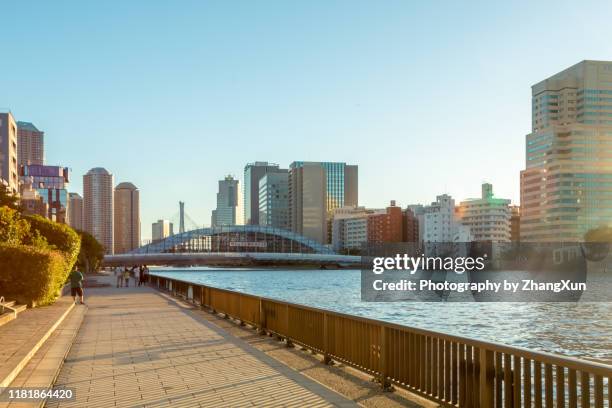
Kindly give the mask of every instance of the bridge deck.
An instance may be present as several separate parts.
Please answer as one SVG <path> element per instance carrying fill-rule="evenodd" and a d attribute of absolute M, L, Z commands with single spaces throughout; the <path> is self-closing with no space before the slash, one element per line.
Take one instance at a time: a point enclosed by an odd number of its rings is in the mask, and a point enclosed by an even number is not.
<path fill-rule="evenodd" d="M 187 307 L 150 288 L 107 288 L 86 289 L 87 312 L 81 328 L 55 385 L 74 388 L 77 400 L 60 403 L 50 403 L 49 406 L 97 407 L 115 406 L 173 406 L 177 407 L 208 406 L 356 406 L 352 402 L 280 363 L 243 341 L 228 334 L 220 328 L 201 318 Z"/>

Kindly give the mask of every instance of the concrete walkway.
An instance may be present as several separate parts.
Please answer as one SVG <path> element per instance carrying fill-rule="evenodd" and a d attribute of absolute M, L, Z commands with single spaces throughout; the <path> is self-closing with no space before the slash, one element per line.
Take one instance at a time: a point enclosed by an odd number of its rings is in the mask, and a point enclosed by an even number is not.
<path fill-rule="evenodd" d="M 56 387 L 72 388 L 77 398 L 71 401 L 50 401 L 46 406 L 101 407 L 145 407 L 171 406 L 175 407 L 300 406 L 318 407 L 329 406 L 356 406 L 351 401 L 293 370 L 199 316 L 187 306 L 153 289 L 143 287 L 139 288 L 99 288 L 87 290 L 86 299 L 89 308 L 79 332 L 56 382 Z"/>
<path fill-rule="evenodd" d="M 26 310 L 20 313 L 16 319 L 0 327 L 0 388 L 8 386 L 28 363 L 61 322 L 69 313 L 73 306 L 72 298 L 68 296 L 62 296 L 53 305 Z"/>

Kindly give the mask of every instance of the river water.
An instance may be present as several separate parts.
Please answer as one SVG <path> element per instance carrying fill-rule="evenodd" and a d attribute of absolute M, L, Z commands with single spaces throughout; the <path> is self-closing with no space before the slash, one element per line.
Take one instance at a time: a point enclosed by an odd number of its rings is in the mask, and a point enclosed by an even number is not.
<path fill-rule="evenodd" d="M 153 268 L 150 273 L 158 275 L 282 300 L 395 323 L 537 350 L 602 361 L 612 365 L 612 303 L 437 303 L 403 302 L 377 303 L 361 301 L 360 270 L 290 270 L 222 269 L 198 267 L 194 268 Z"/>

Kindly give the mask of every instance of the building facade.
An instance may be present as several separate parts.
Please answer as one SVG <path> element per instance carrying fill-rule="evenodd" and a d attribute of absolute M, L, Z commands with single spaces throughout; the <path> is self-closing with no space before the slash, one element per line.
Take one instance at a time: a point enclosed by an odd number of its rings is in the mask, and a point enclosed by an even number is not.
<path fill-rule="evenodd" d="M 46 217 L 54 221 L 66 224 L 68 215 L 68 201 L 69 169 L 65 167 L 29 164 L 19 166 L 19 173 L 22 189 L 31 187 L 37 190 L 39 194 L 48 206 L 48 213 Z"/>
<path fill-rule="evenodd" d="M 387 207 L 384 212 L 376 214 L 370 214 L 368 217 L 367 233 L 368 237 L 368 244 L 379 244 L 403 242 L 403 218 L 402 209 L 396 205 L 395 201 L 391 201 L 390 206 Z"/>
<path fill-rule="evenodd" d="M 20 199 L 20 203 L 23 208 L 23 213 L 27 215 L 37 215 L 45 218 L 49 217 L 48 216 L 49 205 L 45 202 L 36 189 L 32 188 L 32 186 L 27 186 L 21 189 Z"/>
<path fill-rule="evenodd" d="M 152 224 L 152 242 L 157 242 L 162 240 L 170 236 L 174 235 L 173 230 L 173 225 L 170 221 L 166 220 L 159 220 Z"/>
<path fill-rule="evenodd" d="M 0 112 L 0 182 L 3 182 L 13 194 L 19 194 L 18 164 L 18 160 L 17 125 L 11 112 Z"/>
<path fill-rule="evenodd" d="M 612 202 L 609 195 L 612 184 L 612 61 L 583 61 L 532 86 L 532 132 L 526 136 L 525 169 L 521 173 L 521 192 L 520 241 L 538 242 L 555 241 L 579 241 L 584 239 L 584 234 L 591 229 L 612 224 Z"/>
<path fill-rule="evenodd" d="M 342 207 L 334 210 L 332 222 L 332 248 L 337 252 L 349 252 L 361 250 L 368 240 L 368 216 L 376 211 L 367 209 L 364 207 Z"/>
<path fill-rule="evenodd" d="M 304 164 L 298 167 L 291 167 L 289 174 L 289 180 L 288 184 L 289 194 L 289 210 L 291 230 L 296 233 L 312 239 L 320 243 L 325 243 L 327 238 L 326 209 L 326 178 L 325 169 L 321 166 L 317 164 Z"/>
<path fill-rule="evenodd" d="M 218 227 L 226 225 L 242 225 L 242 216 L 239 183 L 233 176 L 229 175 L 218 182 L 217 204 L 216 209 L 212 211 L 211 222 L 211 227 Z"/>
<path fill-rule="evenodd" d="M 126 253 L 132 251 L 140 246 L 140 213 L 139 190 L 135 185 L 129 182 L 124 182 L 117 185 L 114 192 L 114 253 L 119 254 Z"/>
<path fill-rule="evenodd" d="M 83 201 L 84 205 L 83 216 L 83 222 L 84 230 L 94 236 L 104 247 L 107 254 L 113 254 L 114 248 L 114 184 L 113 175 L 105 169 L 99 167 L 90 169 L 83 177 Z"/>
<path fill-rule="evenodd" d="M 74 229 L 79 230 L 83 230 L 83 200 L 81 196 L 77 193 L 69 193 L 68 198 L 68 224 Z"/>
<path fill-rule="evenodd" d="M 510 204 L 511 200 L 494 197 L 492 184 L 484 183 L 481 187 L 481 197 L 476 199 L 469 199 L 461 202 L 457 210 L 457 216 L 461 223 L 470 228 L 473 241 L 509 242 L 511 238 L 510 223 L 511 214 L 510 211 Z"/>
<path fill-rule="evenodd" d="M 40 131 L 34 124 L 27 122 L 17 121 L 18 159 L 18 165 L 26 165 L 30 164 L 35 165 L 44 165 L 44 132 Z"/>
<path fill-rule="evenodd" d="M 282 171 L 270 172 L 261 177 L 259 181 L 259 198 L 258 202 L 259 214 L 258 219 L 259 225 L 268 226 L 288 230 L 290 225 L 289 218 L 288 183 L 288 170 Z"/>
<path fill-rule="evenodd" d="M 510 208 L 511 217 L 510 218 L 510 239 L 512 242 L 516 242 L 520 241 L 520 206 L 516 205 L 511 205 Z"/>
<path fill-rule="evenodd" d="M 292 231 L 296 232 L 322 243 L 331 243 L 333 213 L 335 209 L 347 206 L 358 206 L 358 166 L 337 162 L 307 162 L 297 161 L 290 164 L 289 177 L 289 207 L 291 227 Z"/>
<path fill-rule="evenodd" d="M 455 202 L 453 198 L 446 194 L 438 196 L 432 204 L 423 208 L 423 222 L 419 226 L 420 228 L 422 224 L 422 234 L 424 243 L 443 243 L 470 242 L 472 239 L 469 227 L 458 222 L 455 216 Z"/>
<path fill-rule="evenodd" d="M 244 180 L 243 205 L 243 219 L 245 225 L 260 225 L 259 216 L 261 212 L 259 205 L 260 190 L 259 183 L 261 178 L 268 173 L 287 173 L 287 170 L 279 169 L 279 165 L 261 161 L 247 164 L 244 169 Z"/>
<path fill-rule="evenodd" d="M 406 242 L 416 243 L 420 245 L 421 241 L 419 237 L 419 221 L 417 216 L 413 210 L 408 208 L 402 212 L 404 228 L 403 226 L 403 241 Z"/>

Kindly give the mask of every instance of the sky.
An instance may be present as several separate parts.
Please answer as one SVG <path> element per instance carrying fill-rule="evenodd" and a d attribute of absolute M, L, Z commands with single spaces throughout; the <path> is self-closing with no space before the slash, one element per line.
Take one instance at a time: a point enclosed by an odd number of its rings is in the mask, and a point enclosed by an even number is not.
<path fill-rule="evenodd" d="M 286 167 L 293 161 L 340 161 L 359 165 L 359 203 L 369 207 L 385 207 L 393 198 L 401 205 L 430 202 L 444 192 L 458 200 L 479 196 L 482 181 L 493 182 L 495 195 L 519 202 L 519 172 L 524 166 L 524 141 L 531 128 L 531 85 L 584 59 L 612 60 L 612 1 L 514 1 L 510 2 L 430 1 L 242 1 L 55 1 L 11 1 L 2 4 L 0 75 L 0 109 L 10 109 L 18 121 L 29 121 L 45 132 L 47 164 L 71 167 L 70 191 L 82 192 L 82 176 L 92 167 L 104 167 L 114 174 L 115 184 L 129 180 L 140 188 L 142 239 L 150 238 L 152 221 L 178 215 L 178 201 L 186 201 L 186 213 L 198 224 L 208 225 L 216 203 L 217 181 L 230 173 L 242 180 L 245 163 L 266 160 Z"/>

